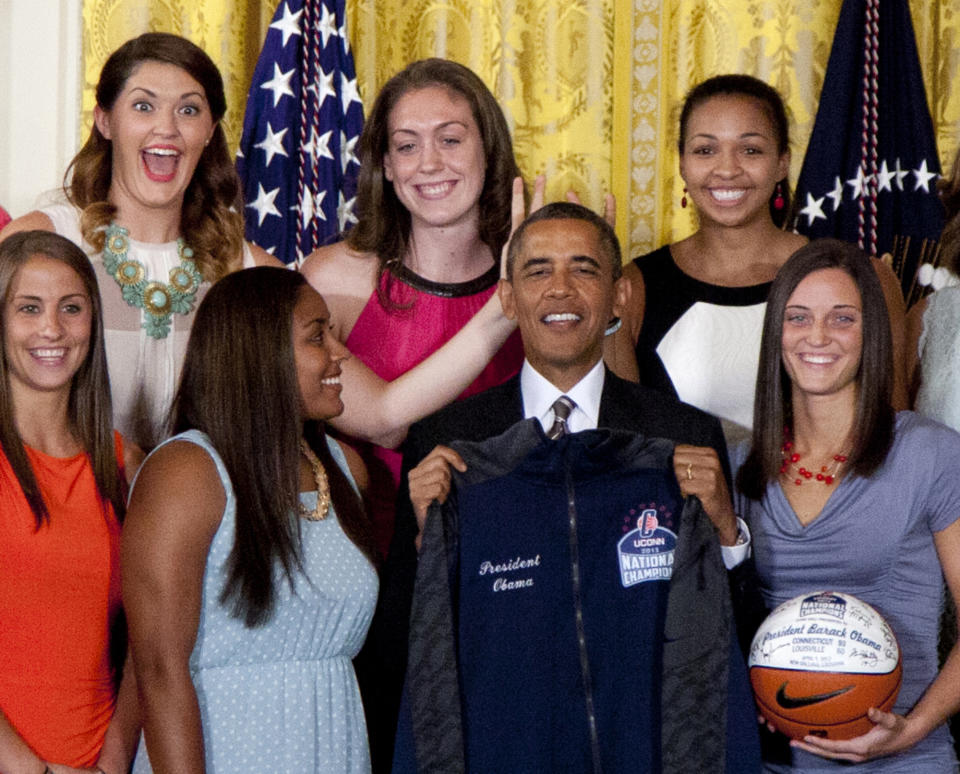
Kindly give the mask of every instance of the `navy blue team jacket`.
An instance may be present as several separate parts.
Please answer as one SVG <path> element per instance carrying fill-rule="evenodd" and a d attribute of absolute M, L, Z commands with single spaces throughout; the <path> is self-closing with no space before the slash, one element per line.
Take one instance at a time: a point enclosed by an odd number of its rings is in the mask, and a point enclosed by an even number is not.
<path fill-rule="evenodd" d="M 747 772 L 760 770 L 755 714 L 740 653 L 736 646 L 727 578 L 712 525 L 695 498 L 682 500 L 672 469 L 673 442 L 612 430 L 586 431 L 548 442 L 536 420 L 527 420 L 498 437 L 479 443 L 453 444 L 469 466 L 465 474 L 454 473 L 454 488 L 445 506 L 432 508 L 424 534 L 413 601 L 406 694 L 394 771 L 455 772 Z"/>

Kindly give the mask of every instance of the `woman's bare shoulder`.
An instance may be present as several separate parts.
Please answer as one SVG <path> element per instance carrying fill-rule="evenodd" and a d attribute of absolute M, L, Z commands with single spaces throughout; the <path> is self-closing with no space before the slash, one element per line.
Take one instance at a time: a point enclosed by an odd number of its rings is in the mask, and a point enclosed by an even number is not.
<path fill-rule="evenodd" d="M 627 330 L 631 342 L 635 345 L 641 327 L 645 306 L 645 285 L 642 272 L 634 262 L 631 261 L 623 266 L 623 276 L 629 283 L 631 287 L 631 292 L 626 305 L 621 314 L 622 321 Z"/>
<path fill-rule="evenodd" d="M 791 255 L 809 242 L 809 238 L 801 234 L 791 231 L 783 231 L 783 236 L 781 240 L 782 246 L 789 251 L 790 256 Z"/>
<path fill-rule="evenodd" d="M 791 256 L 810 241 L 808 237 L 789 230 L 778 230 L 768 245 L 772 274 L 776 273 L 787 261 Z M 768 279 L 772 280 L 772 276 Z"/>
<path fill-rule="evenodd" d="M 323 296 L 330 311 L 335 334 L 341 341 L 345 341 L 367 302 L 375 291 L 378 265 L 376 257 L 369 253 L 360 253 L 350 249 L 344 241 L 315 250 L 302 264 L 300 270 L 312 287 Z"/>
<path fill-rule="evenodd" d="M 36 210 L 17 218 L 8 223 L 0 232 L 0 240 L 18 232 L 30 230 L 54 231 L 53 224 L 49 216 L 38 210 Z"/>
<path fill-rule="evenodd" d="M 281 268 L 286 267 L 281 261 L 258 245 L 251 242 L 246 242 L 248 247 L 253 261 L 253 266 L 271 266 Z M 246 268 L 246 261 L 244 261 L 244 268 Z"/>
<path fill-rule="evenodd" d="M 189 522 L 189 528 L 211 534 L 219 523 L 225 503 L 225 491 L 214 460 L 204 448 L 188 440 L 173 440 L 152 453 L 141 466 L 130 496 L 129 511 L 134 514 L 144 514 L 159 527 L 160 523 L 182 530 Z M 170 481 L 178 481 L 178 486 L 171 488 Z"/>
<path fill-rule="evenodd" d="M 377 271 L 377 263 L 376 256 L 370 253 L 357 252 L 349 247 L 346 241 L 341 241 L 331 245 L 320 247 L 309 255 L 301 265 L 301 271 L 307 279 L 319 292 L 330 291 L 348 291 L 355 285 L 362 287 L 368 295 Z"/>
<path fill-rule="evenodd" d="M 369 475 L 365 464 L 361 456 L 353 447 L 338 439 L 337 442 L 344 454 L 350 472 L 354 479 L 361 494 L 365 494 L 369 486 Z"/>
<path fill-rule="evenodd" d="M 643 276 L 641 271 L 634 261 L 632 260 L 622 265 L 622 274 L 635 286 L 638 282 L 642 287 L 643 283 Z"/>
<path fill-rule="evenodd" d="M 200 445 L 189 440 L 173 439 L 152 453 L 142 466 L 140 478 L 144 478 L 149 471 L 151 475 L 181 481 L 183 476 L 190 480 L 190 488 L 202 487 L 222 490 L 222 486 L 215 462 L 208 451 Z"/>

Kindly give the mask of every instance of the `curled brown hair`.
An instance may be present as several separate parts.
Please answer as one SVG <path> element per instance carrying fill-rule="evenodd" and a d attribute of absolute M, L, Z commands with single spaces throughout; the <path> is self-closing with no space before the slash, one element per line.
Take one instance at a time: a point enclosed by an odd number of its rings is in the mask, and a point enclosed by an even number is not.
<path fill-rule="evenodd" d="M 243 245 L 243 230 L 241 186 L 228 150 L 226 138 L 220 122 L 226 110 L 223 82 L 217 67 L 203 50 L 184 38 L 166 33 L 146 33 L 125 43 L 108 58 L 102 69 L 96 90 L 97 106 L 104 111 L 111 110 L 129 78 L 144 61 L 153 61 L 175 65 L 185 71 L 203 87 L 215 125 L 213 135 L 204 150 L 184 195 L 180 224 L 181 235 L 194 252 L 196 264 L 206 280 L 214 281 L 240 265 Z M 87 141 L 71 162 L 64 177 L 64 191 L 69 201 L 82 211 L 81 228 L 85 241 L 99 250 L 103 249 L 104 237 L 102 228 L 115 217 L 116 207 L 108 201 L 112 172 L 112 145 L 94 125 Z"/>
<path fill-rule="evenodd" d="M 469 69 L 455 62 L 437 58 L 430 58 L 414 62 L 392 77 L 382 88 L 366 121 L 359 143 L 360 170 L 355 212 L 359 221 L 347 235 L 347 243 L 353 250 L 376 254 L 378 258 L 377 288 L 379 294 L 382 278 L 391 266 L 401 264 L 409 244 L 411 221 L 409 212 L 396 196 L 392 185 L 385 180 L 383 160 L 388 148 L 390 114 L 400 98 L 410 92 L 433 86 L 445 88 L 465 99 L 469 104 L 480 134 L 485 158 L 485 178 L 479 201 L 479 237 L 497 257 L 509 238 L 512 180 L 520 174 L 513 153 L 509 128 L 499 104 L 481 79 Z M 389 300 L 389 295 L 381 293 L 381 299 L 387 308 L 394 306 Z"/>
<path fill-rule="evenodd" d="M 102 503 L 110 503 L 118 520 L 122 521 L 125 511 L 125 486 L 117 460 L 112 425 L 112 408 L 103 331 L 102 307 L 97 280 L 90 262 L 82 250 L 67 239 L 54 233 L 36 230 L 15 233 L 0 243 L 0 316 L 5 315 L 13 285 L 20 270 L 34 256 L 39 255 L 65 264 L 80 277 L 91 304 L 91 329 L 87 356 L 72 379 L 67 412 L 71 429 L 90 460 L 97 489 Z M 17 430 L 5 346 L 0 353 L 0 443 L 35 518 L 37 529 L 50 520 L 50 515 Z M 0 323 L 0 334 L 6 327 Z"/>

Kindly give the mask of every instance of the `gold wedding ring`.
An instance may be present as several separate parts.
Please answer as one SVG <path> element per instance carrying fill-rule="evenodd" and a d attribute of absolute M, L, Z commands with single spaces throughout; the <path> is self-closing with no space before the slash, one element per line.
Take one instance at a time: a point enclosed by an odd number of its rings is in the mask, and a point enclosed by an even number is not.
<path fill-rule="evenodd" d="M 692 469 L 692 463 L 688 463 L 686 469 L 686 476 L 687 480 L 693 480 Z"/>

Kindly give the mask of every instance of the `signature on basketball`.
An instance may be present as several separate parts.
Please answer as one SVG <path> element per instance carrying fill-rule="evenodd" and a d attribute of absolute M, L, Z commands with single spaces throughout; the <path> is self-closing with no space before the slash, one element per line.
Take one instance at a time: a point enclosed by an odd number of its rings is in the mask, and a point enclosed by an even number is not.
<path fill-rule="evenodd" d="M 869 626 L 872 622 L 872 618 L 863 611 L 855 607 L 848 607 L 847 612 L 847 617 L 852 620 L 848 622 L 854 624 L 859 624 L 862 626 Z"/>
<path fill-rule="evenodd" d="M 879 657 L 878 654 L 870 650 L 866 650 L 855 647 L 850 651 L 850 659 L 859 659 L 862 664 L 866 666 L 875 666 L 878 662 Z"/>
<path fill-rule="evenodd" d="M 776 644 L 772 645 L 766 642 L 764 642 L 761 649 L 761 653 L 764 658 L 769 659 L 779 650 L 788 649 L 792 647 L 792 640 L 788 639 L 782 640 Z"/>

